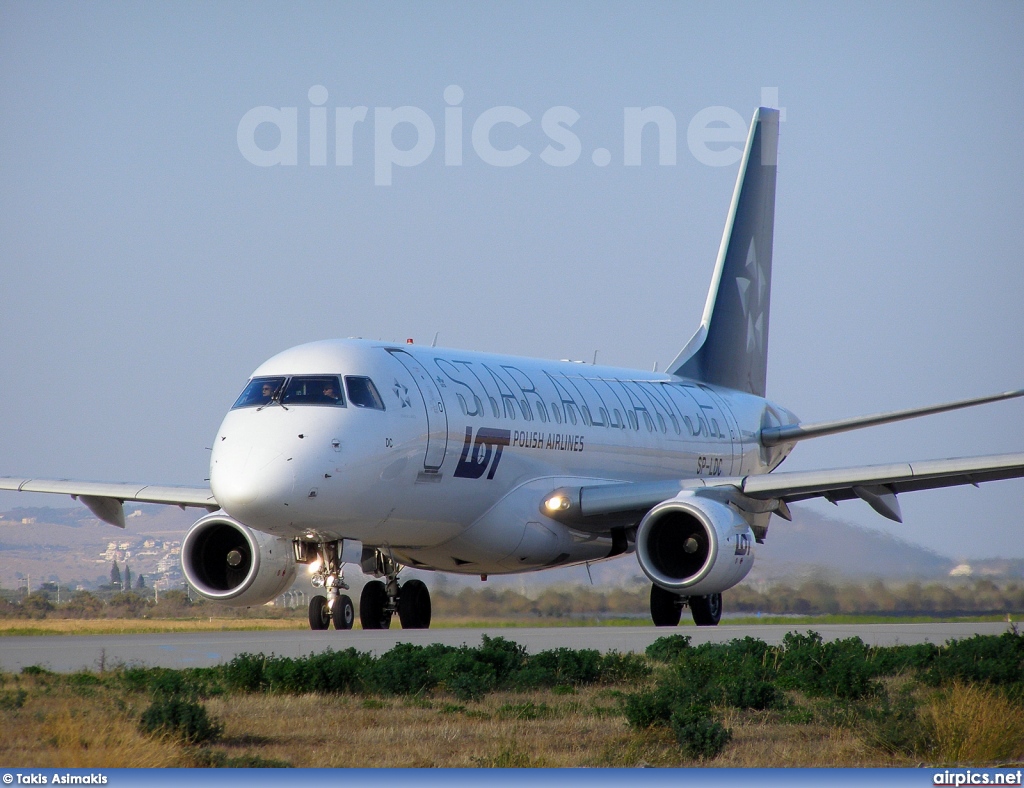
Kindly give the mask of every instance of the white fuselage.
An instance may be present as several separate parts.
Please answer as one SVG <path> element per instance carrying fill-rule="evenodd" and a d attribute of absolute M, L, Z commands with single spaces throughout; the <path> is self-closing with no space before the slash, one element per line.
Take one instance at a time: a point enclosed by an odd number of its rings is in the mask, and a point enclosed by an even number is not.
<path fill-rule="evenodd" d="M 331 340 L 294 347 L 268 360 L 254 372 L 253 378 L 331 375 L 370 378 L 384 407 L 358 407 L 350 397 L 344 406 L 269 403 L 232 409 L 224 419 L 213 445 L 210 476 L 213 494 L 228 514 L 253 528 L 279 536 L 326 541 L 348 539 L 389 549 L 401 562 L 418 567 L 477 574 L 518 571 L 605 558 L 612 541 L 581 533 L 545 516 L 541 505 L 551 490 L 568 485 L 665 480 L 710 475 L 732 476 L 765 473 L 779 463 L 783 456 L 766 457 L 757 436 L 767 417 L 790 421 L 791 414 L 759 397 L 659 374 L 591 365 L 357 340 Z"/>

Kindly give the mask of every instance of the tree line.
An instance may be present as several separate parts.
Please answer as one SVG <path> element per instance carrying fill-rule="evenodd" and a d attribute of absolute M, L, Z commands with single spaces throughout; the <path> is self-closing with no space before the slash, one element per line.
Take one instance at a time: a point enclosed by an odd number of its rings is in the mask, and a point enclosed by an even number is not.
<path fill-rule="evenodd" d="M 880 582 L 832 584 L 817 578 L 795 583 L 780 583 L 762 588 L 744 585 L 731 589 L 726 596 L 726 612 L 768 615 L 1024 615 L 1024 581 L 997 582 L 987 579 L 955 582 L 888 584 Z M 485 588 L 435 589 L 431 593 L 434 617 L 526 620 L 646 618 L 649 611 L 649 586 L 627 588 L 583 586 L 546 588 L 534 594 L 512 589 Z M 233 608 L 202 600 L 192 600 L 184 589 L 160 592 L 158 601 L 148 593 L 115 590 L 63 592 L 59 602 L 55 590 L 44 587 L 31 593 L 0 591 L 0 618 L 111 618 L 224 616 L 237 617 L 305 617 L 307 611 L 279 606 Z"/>

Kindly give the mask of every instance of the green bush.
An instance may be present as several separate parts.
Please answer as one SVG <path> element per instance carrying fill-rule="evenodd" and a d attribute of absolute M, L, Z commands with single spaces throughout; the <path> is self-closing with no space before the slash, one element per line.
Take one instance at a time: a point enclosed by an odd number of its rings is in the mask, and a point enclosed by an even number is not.
<path fill-rule="evenodd" d="M 669 719 L 673 710 L 672 699 L 667 693 L 661 692 L 657 689 L 653 691 L 629 694 L 623 700 L 623 712 L 629 724 L 633 727 L 643 729 L 666 723 Z"/>
<path fill-rule="evenodd" d="M 857 637 L 825 643 L 818 633 L 810 632 L 805 635 L 791 632 L 783 637 L 783 650 L 778 668 L 780 684 L 786 688 L 797 689 L 813 696 L 830 696 L 846 700 L 855 700 L 875 693 L 878 689 L 877 683 L 873 681 L 875 669 L 870 660 L 868 647 Z"/>
<path fill-rule="evenodd" d="M 939 649 L 936 645 L 929 643 L 883 647 L 871 649 L 869 660 L 876 676 L 890 676 L 908 672 L 915 673 L 928 667 L 938 655 Z"/>
<path fill-rule="evenodd" d="M 338 652 L 329 651 L 301 658 L 270 657 L 262 654 L 240 654 L 221 668 L 208 669 L 211 675 L 194 675 L 191 680 L 199 686 L 198 695 L 227 690 L 253 692 L 308 693 L 368 692 L 389 695 L 411 695 L 427 692 L 441 684 L 461 700 L 475 700 L 498 688 L 528 690 L 542 687 L 573 686 L 642 679 L 651 673 L 648 663 L 637 655 L 560 648 L 529 656 L 524 647 L 511 640 L 483 636 L 480 647 L 402 644 L 377 657 L 350 649 Z M 173 678 L 145 669 L 126 669 L 123 680 L 132 688 L 145 689 L 155 682 L 188 682 L 189 678 Z"/>
<path fill-rule="evenodd" d="M 231 690 L 250 692 L 258 692 L 266 689 L 265 668 L 267 661 L 274 659 L 273 654 L 269 658 L 262 654 L 240 653 L 223 667 L 223 674 L 226 683 Z"/>
<path fill-rule="evenodd" d="M 631 653 L 622 654 L 612 651 L 603 655 L 599 669 L 600 681 L 607 683 L 634 682 L 647 678 L 651 673 L 651 667 L 644 658 L 637 654 Z"/>
<path fill-rule="evenodd" d="M 169 735 L 177 737 L 189 745 L 216 740 L 222 732 L 223 727 L 220 723 L 210 720 L 205 708 L 196 702 L 176 697 L 157 697 L 143 713 L 140 719 L 140 729 L 145 733 L 152 735 Z"/>
<path fill-rule="evenodd" d="M 127 690 L 133 692 L 148 692 L 155 696 L 172 696 L 207 697 L 223 693 L 224 689 L 218 680 L 221 670 L 217 668 L 184 669 L 180 670 L 156 667 L 152 668 L 140 667 L 124 668 L 116 674 L 116 680 Z"/>
<path fill-rule="evenodd" d="M 529 658 L 527 666 L 535 680 L 539 681 L 541 686 L 553 686 L 561 684 L 577 686 L 596 683 L 601 677 L 602 660 L 599 651 L 592 649 L 577 650 L 564 648 L 543 651 Z"/>
<path fill-rule="evenodd" d="M 626 695 L 623 700 L 623 711 L 628 723 L 634 727 L 642 728 L 668 724 L 673 713 L 678 710 L 697 705 L 710 705 L 714 700 L 715 688 L 702 683 L 690 681 L 682 672 L 665 676 L 652 690 Z"/>
<path fill-rule="evenodd" d="M 671 662 L 675 660 L 688 649 L 692 638 L 688 636 L 676 634 L 659 638 L 649 645 L 645 651 L 646 655 L 651 659 L 662 662 Z"/>
<path fill-rule="evenodd" d="M 479 700 L 486 694 L 494 690 L 497 683 L 496 671 L 492 664 L 481 660 L 476 650 L 465 647 L 439 657 L 433 667 L 433 673 L 446 689 L 462 701 Z"/>
<path fill-rule="evenodd" d="M 330 693 L 355 692 L 361 689 L 363 672 L 372 659 L 369 654 L 357 652 L 353 647 L 340 652 L 328 651 L 305 658 L 306 686 L 305 692 Z"/>
<path fill-rule="evenodd" d="M 239 654 L 222 668 L 216 669 L 228 688 L 238 691 L 254 692 L 265 691 L 290 694 L 319 693 L 335 693 L 357 691 L 362 688 L 364 672 L 373 661 L 371 656 L 351 648 L 336 652 L 331 650 L 301 658 L 269 657 L 262 654 Z"/>
<path fill-rule="evenodd" d="M 782 695 L 773 683 L 757 680 L 750 680 L 742 677 L 725 685 L 725 701 L 728 705 L 742 709 L 765 710 L 780 707 L 782 699 Z"/>
<path fill-rule="evenodd" d="M 481 646 L 473 650 L 477 660 L 493 668 L 496 682 L 504 684 L 525 665 L 528 659 L 525 647 L 515 642 L 500 637 L 492 638 L 485 634 L 482 638 Z"/>
<path fill-rule="evenodd" d="M 362 674 L 364 687 L 372 692 L 388 695 L 414 694 L 429 691 L 439 682 L 440 678 L 434 668 L 434 664 L 441 656 L 456 650 L 452 647 L 435 644 L 426 647 L 407 643 L 400 643 L 368 664 Z"/>
<path fill-rule="evenodd" d="M 1011 690 L 1010 694 L 1019 697 L 1024 695 L 1024 637 L 1011 630 L 998 637 L 978 635 L 964 640 L 950 642 L 938 649 L 922 679 L 931 686 L 945 686 L 955 681 L 984 683 L 1004 686 Z"/>
<path fill-rule="evenodd" d="M 684 754 L 691 759 L 708 760 L 716 757 L 721 753 L 732 738 L 732 733 L 715 718 L 706 707 L 699 705 L 693 705 L 677 709 L 671 714 L 670 725 Z"/>

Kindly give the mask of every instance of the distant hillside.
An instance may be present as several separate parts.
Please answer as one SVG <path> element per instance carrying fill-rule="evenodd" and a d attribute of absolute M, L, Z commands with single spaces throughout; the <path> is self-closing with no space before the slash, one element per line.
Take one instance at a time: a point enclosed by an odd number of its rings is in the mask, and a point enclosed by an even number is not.
<path fill-rule="evenodd" d="M 91 588 L 109 581 L 111 567 L 115 559 L 122 572 L 127 563 L 136 579 L 141 573 L 150 589 L 157 580 L 162 580 L 160 588 L 181 587 L 183 581 L 180 570 L 180 542 L 187 529 L 198 517 L 194 510 L 185 513 L 177 507 L 128 504 L 126 510 L 126 528 L 122 529 L 100 522 L 83 506 L 67 508 L 19 508 L 0 514 L 0 587 L 11 589 L 24 586 L 27 579 L 31 579 L 33 589 L 43 582 L 59 580 L 61 584 Z"/>
<path fill-rule="evenodd" d="M 162 588 L 182 585 L 179 563 L 180 540 L 199 513 L 166 506 L 128 505 L 126 530 L 100 523 L 85 507 L 57 508 L 18 508 L 0 515 L 0 587 L 17 588 L 30 574 L 35 588 L 44 580 L 91 587 L 108 582 L 112 561 L 131 566 L 134 575 L 145 574 L 149 586 L 160 579 Z M 1024 560 L 991 559 L 971 562 L 969 568 L 924 547 L 796 506 L 793 524 L 774 518 L 765 544 L 757 546 L 755 566 L 745 583 L 758 585 L 819 575 L 835 581 L 877 577 L 884 580 L 939 579 L 954 574 L 1003 578 L 1024 578 Z M 587 567 L 583 566 L 514 576 L 491 576 L 486 583 L 494 587 L 510 587 L 524 590 L 556 584 L 589 584 L 629 586 L 648 582 L 639 569 L 634 556 L 628 555 Z M 433 585 L 452 587 L 482 584 L 478 577 L 445 576 L 415 572 Z M 361 586 L 359 571 L 349 571 L 350 580 Z M 309 591 L 308 581 L 300 575 L 298 589 Z"/>

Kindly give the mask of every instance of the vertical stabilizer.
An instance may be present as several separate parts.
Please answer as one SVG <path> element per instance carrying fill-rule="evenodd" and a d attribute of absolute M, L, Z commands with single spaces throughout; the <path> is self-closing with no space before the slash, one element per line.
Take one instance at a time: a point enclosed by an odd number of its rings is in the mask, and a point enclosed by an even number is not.
<path fill-rule="evenodd" d="M 778 110 L 761 107 L 755 113 L 746 144 L 714 272 L 700 327 L 668 369 L 669 373 L 762 396 L 766 394 L 766 379 L 779 114 Z"/>

